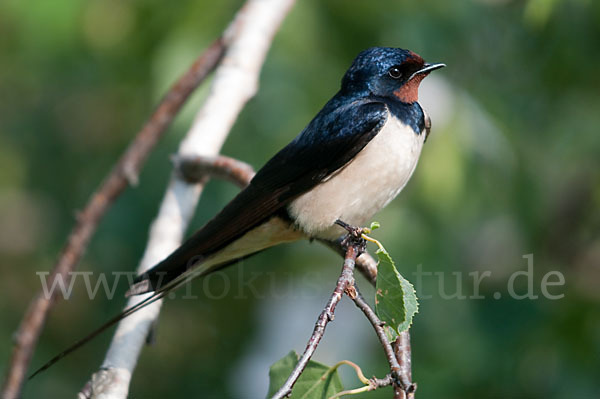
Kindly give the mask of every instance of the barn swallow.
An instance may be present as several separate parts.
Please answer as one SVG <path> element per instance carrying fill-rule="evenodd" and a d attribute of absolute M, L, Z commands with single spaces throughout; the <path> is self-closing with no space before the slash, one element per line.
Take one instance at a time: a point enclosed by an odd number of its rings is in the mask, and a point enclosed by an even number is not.
<path fill-rule="evenodd" d="M 340 89 L 298 136 L 268 161 L 256 174 L 249 184 L 210 221 L 165 259 L 135 279 L 126 295 L 154 292 L 151 296 L 109 321 L 103 326 L 53 359 L 35 373 L 43 370 L 59 359 L 82 345 L 102 330 L 195 277 L 204 275 L 275 245 L 307 238 L 334 240 L 346 231 L 335 222 L 339 220 L 353 226 L 361 226 L 399 194 L 413 174 L 430 128 L 429 118 L 418 102 L 419 84 L 431 72 L 446 65 L 440 63 L 430 64 L 413 52 L 397 48 L 374 47 L 361 51 L 343 77 Z"/>
<path fill-rule="evenodd" d="M 260 169 L 247 187 L 242 191 L 215 217 L 164 260 L 136 279 L 127 295 L 170 290 L 193 277 L 201 276 L 275 245 L 305 238 L 334 240 L 345 232 L 335 221 L 339 220 L 353 226 L 361 226 L 399 194 L 414 171 L 429 130 L 428 118 L 418 102 L 418 91 L 421 81 L 432 71 L 446 65 L 426 63 L 419 55 L 405 49 L 376 47 L 360 52 L 343 78 L 340 90 L 297 137 L 274 156 Z"/>

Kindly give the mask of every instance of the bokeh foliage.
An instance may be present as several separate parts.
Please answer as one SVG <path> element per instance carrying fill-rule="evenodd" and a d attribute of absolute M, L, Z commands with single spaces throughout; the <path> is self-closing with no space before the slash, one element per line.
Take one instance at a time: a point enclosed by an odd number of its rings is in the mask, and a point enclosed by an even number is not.
<path fill-rule="evenodd" d="M 600 73 L 600 2 L 589 0 L 530 0 L 412 1 L 300 0 L 276 37 L 261 77 L 261 91 L 242 113 L 223 151 L 258 166 L 299 132 L 337 88 L 343 72 L 360 49 L 376 45 L 405 47 L 449 66 L 424 83 L 423 102 L 432 105 L 433 130 L 414 178 L 400 197 L 377 218 L 383 224 L 376 237 L 384 240 L 407 279 L 414 270 L 445 273 L 446 293 L 456 292 L 455 273 L 460 273 L 464 295 L 473 295 L 468 272 L 492 271 L 492 277 L 481 283 L 479 300 L 445 299 L 438 291 L 439 278 L 423 278 L 420 310 L 413 323 L 414 376 L 420 398 L 465 397 L 591 398 L 600 396 L 600 317 L 598 311 L 600 276 Z M 72 224 L 74 216 L 169 85 L 220 32 L 243 2 L 230 0 L 210 1 L 3 0 L 0 4 L 0 246 L 2 256 L 0 350 L 0 373 L 6 368 L 12 334 L 40 281 L 34 272 L 49 270 Z M 166 305 L 159 324 L 157 345 L 144 351 L 133 381 L 131 397 L 237 397 L 265 396 L 269 366 L 262 371 L 263 380 L 244 380 L 248 390 L 240 389 L 237 366 L 267 327 L 275 328 L 281 320 L 261 316 L 273 301 L 292 304 L 293 292 L 273 299 L 273 285 L 290 283 L 296 291 L 311 286 L 318 303 L 325 301 L 341 263 L 338 257 L 315 245 L 303 243 L 270 250 L 244 263 L 244 267 L 258 274 L 252 284 L 261 295 L 226 295 L 221 299 L 174 300 Z M 78 270 L 100 272 L 133 270 L 143 250 L 147 231 L 169 176 L 169 159 L 207 88 L 203 88 L 180 116 L 143 171 L 139 186 L 124 193 L 104 221 Z M 114 300 L 88 299 L 79 283 L 71 300 L 61 302 L 51 315 L 32 364 L 39 364 L 121 308 L 123 285 Z M 110 336 L 105 335 L 26 386 L 25 397 L 72 397 L 100 362 Z M 527 266 L 523 255 L 534 253 L 536 293 L 544 274 L 555 269 L 565 274 L 564 299 L 515 300 L 505 295 L 496 301 L 492 294 L 505 291 L 510 274 Z M 366 335 L 353 344 L 357 352 L 336 353 L 334 359 L 356 360 L 367 374 L 384 374 L 385 362 L 374 335 Z M 237 190 L 225 183 L 213 182 L 205 193 L 193 224 L 196 228 L 213 215 Z M 296 342 L 283 335 L 284 348 L 267 365 L 294 348 L 301 351 L 320 308 L 310 308 L 300 323 L 305 329 Z M 235 266 L 224 274 L 236 285 L 241 269 Z M 368 396 L 389 397 L 389 389 Z M 214 278 L 214 293 L 224 281 Z M 253 383 L 266 388 L 253 391 Z"/>

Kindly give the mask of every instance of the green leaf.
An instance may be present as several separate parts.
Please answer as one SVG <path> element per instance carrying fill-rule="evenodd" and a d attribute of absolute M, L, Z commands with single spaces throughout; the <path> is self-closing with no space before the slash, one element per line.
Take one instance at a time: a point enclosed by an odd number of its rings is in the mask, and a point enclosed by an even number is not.
<path fill-rule="evenodd" d="M 303 372 L 294 386 L 291 397 L 293 399 L 325 399 L 343 390 L 343 387 L 337 370 L 320 363 L 310 360 Z M 272 397 L 285 382 L 298 362 L 298 355 L 295 351 L 291 351 L 290 353 L 272 365 L 269 372 L 270 380 L 268 398 Z"/>
<path fill-rule="evenodd" d="M 376 253 L 379 259 L 375 299 L 377 316 L 391 328 L 386 328 L 386 333 L 391 340 L 395 339 L 395 333 L 399 333 L 408 329 L 412 322 L 413 316 L 418 312 L 418 302 L 414 288 L 411 283 L 402 276 L 397 270 L 393 260 L 387 251 L 381 246 Z"/>
<path fill-rule="evenodd" d="M 370 226 L 370 230 L 372 231 L 377 229 L 380 228 L 380 223 L 376 221 L 373 221 Z"/>

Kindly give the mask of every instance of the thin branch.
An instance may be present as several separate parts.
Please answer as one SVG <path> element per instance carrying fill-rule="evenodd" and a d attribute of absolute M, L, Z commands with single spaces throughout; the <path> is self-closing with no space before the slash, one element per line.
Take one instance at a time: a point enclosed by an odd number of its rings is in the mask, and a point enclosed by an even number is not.
<path fill-rule="evenodd" d="M 357 287 L 356 287 L 356 296 L 352 298 L 356 305 L 365 315 L 375 330 L 388 360 L 393 379 L 399 379 L 400 371 L 400 366 L 390 343 L 387 338 L 384 328 L 385 323 L 381 321 L 374 311 L 364 299 Z"/>
<path fill-rule="evenodd" d="M 357 258 L 357 262 L 356 267 L 367 280 L 374 286 L 375 286 L 377 275 L 377 262 L 371 255 L 366 252 L 364 252 Z"/>
<path fill-rule="evenodd" d="M 356 267 L 367 280 L 374 286 L 375 286 L 377 275 L 377 262 L 368 252 L 364 252 L 360 254 L 356 261 Z M 345 252 L 344 246 L 342 244 L 343 236 L 337 240 L 333 241 L 319 239 L 318 241 L 338 253 L 342 256 L 344 256 Z"/>
<path fill-rule="evenodd" d="M 216 70 L 210 92 L 179 147 L 178 156 L 214 156 L 218 154 L 231 128 L 245 104 L 257 91 L 259 74 L 271 42 L 281 23 L 293 4 L 295 0 L 248 0 L 237 14 L 224 35 L 224 39 L 227 49 L 222 62 Z M 93 374 L 91 384 L 91 397 L 107 399 L 125 398 L 128 392 L 130 380 L 145 341 L 159 314 L 162 301 L 157 302 L 133 314 L 120 322 L 115 333 L 100 370 Z M 138 268 L 138 273 L 144 272 L 167 256 L 180 245 L 203 189 L 203 184 L 189 184 L 173 173 L 165 194 L 158 214 L 151 227 L 146 249 Z M 127 307 L 134 305 L 144 297 L 133 296 L 128 300 Z"/>
<path fill-rule="evenodd" d="M 394 386 L 398 386 L 407 396 L 411 393 L 413 395 L 417 385 L 410 383 L 410 360 L 406 363 L 405 355 L 402 351 L 403 347 L 398 347 L 398 352 L 396 352 L 388 340 L 384 328 L 384 322 L 381 321 L 374 311 L 364 299 L 357 287 L 355 286 L 356 292 L 356 296 L 352 298 L 358 308 L 361 309 L 375 330 L 386 355 L 390 368 L 392 377 L 394 381 Z M 403 367 L 400 366 L 399 358 L 403 359 Z M 409 368 L 408 375 L 406 368 L 407 364 Z M 407 357 L 410 359 L 410 350 Z"/>
<path fill-rule="evenodd" d="M 403 387 L 408 387 L 404 391 L 406 398 L 413 398 L 417 387 L 416 383 L 412 383 L 411 352 L 410 334 L 408 330 L 400 333 L 396 339 L 392 344 L 396 358 L 398 361 L 400 368 L 400 372 L 399 377 Z"/>
<path fill-rule="evenodd" d="M 344 292 L 348 293 L 350 296 L 354 295 L 354 280 L 353 273 L 357 256 L 360 248 L 356 245 L 349 245 L 347 249 L 345 258 L 341 273 L 334 290 L 329 300 L 320 315 L 316 323 L 312 334 L 309 340 L 306 348 L 292 372 L 284 384 L 274 395 L 271 399 L 280 399 L 290 395 L 293 387 L 311 358 L 325 332 L 326 325 L 334 319 L 334 314 L 335 308 L 341 299 Z"/>
<path fill-rule="evenodd" d="M 170 89 L 149 119 L 135 137 L 113 168 L 90 198 L 84 209 L 79 214 L 75 224 L 48 279 L 48 283 L 51 287 L 58 278 L 68 282 L 70 273 L 75 268 L 83 254 L 100 221 L 115 200 L 129 184 L 137 184 L 138 175 L 148 155 L 162 136 L 191 93 L 208 75 L 215 67 L 224 53 L 224 44 L 222 39 L 218 39 L 204 52 Z M 15 335 L 15 345 L 2 391 L 2 398 L 11 399 L 19 397 L 29 363 L 49 311 L 57 296 L 47 297 L 40 292 L 32 301 L 22 320 L 19 328 Z"/>
<path fill-rule="evenodd" d="M 388 374 L 383 378 L 379 379 L 374 377 L 375 378 L 370 379 L 370 384 L 375 387 L 373 388 L 375 389 L 392 385 L 393 383 L 392 375 Z"/>
<path fill-rule="evenodd" d="M 242 188 L 246 187 L 255 174 L 254 169 L 246 163 L 239 160 L 221 155 L 215 156 L 177 156 L 173 157 L 174 166 L 175 170 L 179 173 L 182 179 L 189 183 L 205 183 L 206 177 L 213 177 L 225 180 L 233 183 Z"/>

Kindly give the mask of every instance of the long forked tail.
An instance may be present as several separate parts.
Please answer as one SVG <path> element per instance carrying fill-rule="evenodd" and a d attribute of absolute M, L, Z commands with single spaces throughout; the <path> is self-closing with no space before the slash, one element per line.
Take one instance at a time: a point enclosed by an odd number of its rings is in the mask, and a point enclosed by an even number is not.
<path fill-rule="evenodd" d="M 52 358 L 32 373 L 27 379 L 30 380 L 40 373 L 44 371 L 66 356 L 83 346 L 105 330 L 114 325 L 126 317 L 164 297 L 169 291 L 162 291 L 156 292 L 140 302 L 124 310 L 78 341 Z"/>
<path fill-rule="evenodd" d="M 63 358 L 75 351 L 115 324 L 127 317 L 153 303 L 163 298 L 169 293 L 178 288 L 195 277 L 201 276 L 236 262 L 246 257 L 241 257 L 220 264 L 216 267 L 202 268 L 197 268 L 177 278 L 169 280 L 163 285 L 159 284 L 154 292 L 148 290 L 140 292 L 134 291 L 139 288 L 135 283 L 125 296 L 137 295 L 152 292 L 150 296 L 142 300 L 138 303 L 124 310 L 61 352 L 56 355 L 32 373 L 27 379 L 30 380 L 40 373 L 46 370 Z M 152 286 L 147 288 L 153 289 Z"/>
<path fill-rule="evenodd" d="M 83 346 L 104 331 L 128 316 L 162 298 L 188 281 L 196 277 L 202 276 L 246 258 L 276 244 L 294 241 L 305 236 L 293 228 L 289 221 L 274 216 L 266 222 L 255 228 L 204 259 L 194 257 L 198 239 L 193 237 L 186 242 L 172 254 L 153 268 L 138 277 L 125 295 L 137 295 L 152 292 L 149 297 L 126 309 L 109 320 L 86 336 L 55 356 L 34 372 L 29 378 L 30 379 L 47 369 L 66 356 Z M 195 258 L 200 260 L 194 263 Z"/>

